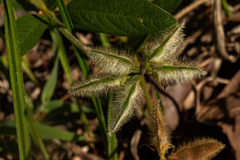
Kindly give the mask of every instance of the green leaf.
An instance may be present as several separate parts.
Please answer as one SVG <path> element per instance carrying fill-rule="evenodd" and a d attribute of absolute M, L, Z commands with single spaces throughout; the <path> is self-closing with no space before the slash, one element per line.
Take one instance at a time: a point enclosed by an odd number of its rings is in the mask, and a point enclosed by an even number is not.
<path fill-rule="evenodd" d="M 51 74 L 49 78 L 45 84 L 42 91 L 41 98 L 42 103 L 46 103 L 47 102 L 51 100 L 49 99 L 51 99 L 55 89 L 57 82 L 58 65 L 59 63 L 59 58 L 56 54 L 53 70 L 52 68 Z"/>
<path fill-rule="evenodd" d="M 25 55 L 28 51 L 36 45 L 46 28 L 48 23 L 48 18 L 44 15 L 34 15 L 28 14 L 30 15 L 25 15 L 17 19 L 17 25 L 19 37 L 19 42 L 20 52 L 21 56 Z"/>
<path fill-rule="evenodd" d="M 52 100 L 48 102 L 47 103 L 40 107 L 40 111 L 43 112 L 49 112 L 62 106 L 63 104 L 63 102 L 59 100 Z"/>
<path fill-rule="evenodd" d="M 73 22 L 75 27 L 78 29 L 88 30 L 94 32 L 98 32 L 112 34 L 122 36 L 145 35 L 157 32 L 164 30 L 177 23 L 176 19 L 168 13 L 163 10 L 157 6 L 146 0 L 99 0 L 84 0 L 80 1 L 78 0 L 74 0 L 68 4 L 68 9 Z"/>
<path fill-rule="evenodd" d="M 165 10 L 170 13 L 171 13 L 179 6 L 182 1 L 183 0 L 151 0 L 151 2 Z"/>
<path fill-rule="evenodd" d="M 113 79 L 115 78 L 107 77 L 97 76 L 90 79 L 91 80 L 86 80 L 82 82 L 77 83 L 72 86 L 71 87 L 69 93 L 70 93 L 75 96 L 90 97 L 93 95 L 97 95 L 98 96 L 103 95 L 107 95 L 107 94 L 112 92 L 119 88 L 120 88 L 121 82 L 123 78 Z"/>
<path fill-rule="evenodd" d="M 127 75 L 132 72 L 137 72 L 139 71 L 137 67 L 133 61 L 133 58 L 130 53 L 127 53 L 127 51 L 114 49 L 112 48 L 99 48 L 95 49 L 90 49 L 86 54 L 92 61 L 93 63 L 99 67 L 102 71 L 108 75 L 115 76 L 123 76 Z"/>
<path fill-rule="evenodd" d="M 108 132 L 109 136 L 113 135 L 111 134 L 119 130 L 122 126 L 123 125 L 130 120 L 130 119 L 134 114 L 134 109 L 138 106 L 142 104 L 144 100 L 144 96 L 143 91 L 140 84 L 140 78 L 139 76 L 135 77 L 129 79 L 123 87 L 117 92 L 115 97 L 114 98 L 113 107 L 109 117 L 110 117 L 109 121 Z M 135 80 L 136 77 L 139 80 Z"/>
<path fill-rule="evenodd" d="M 206 72 L 196 65 L 185 62 L 176 61 L 171 64 L 162 64 L 161 66 L 157 66 L 153 67 L 153 76 L 156 80 L 157 83 L 162 86 L 165 87 L 169 85 L 172 85 L 182 83 L 188 81 L 189 81 L 194 78 L 199 78 L 202 76 L 206 75 Z"/>
<path fill-rule="evenodd" d="M 38 129 L 36 120 L 34 118 L 33 110 L 34 106 L 33 103 L 28 95 L 26 95 L 26 102 L 28 106 L 27 109 L 27 114 L 28 124 L 30 128 L 31 132 L 31 136 L 33 141 L 38 148 L 39 146 L 39 148 L 41 151 L 43 155 L 45 160 L 49 160 L 49 156 L 43 142 L 41 138 L 39 129 Z"/>

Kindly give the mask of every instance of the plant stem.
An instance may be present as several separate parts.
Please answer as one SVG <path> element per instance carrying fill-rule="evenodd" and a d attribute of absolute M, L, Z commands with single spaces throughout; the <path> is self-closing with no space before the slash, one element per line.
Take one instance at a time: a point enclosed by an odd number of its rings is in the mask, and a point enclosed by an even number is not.
<path fill-rule="evenodd" d="M 146 103 L 149 111 L 151 111 L 153 107 L 152 104 L 151 97 L 148 90 L 147 91 L 146 81 L 144 77 L 145 76 L 141 76 L 141 83 L 140 81 L 142 88 L 143 88 L 146 100 Z M 140 48 L 142 45 L 147 39 L 148 37 L 149 39 L 149 35 L 145 35 L 147 36 L 142 36 L 135 44 L 132 48 L 132 51 L 133 53 L 137 53 Z M 140 63 L 139 63 L 137 55 L 135 54 L 134 59 L 135 64 L 138 66 L 140 66 Z"/>
<path fill-rule="evenodd" d="M 99 33 L 98 36 L 99 34 L 99 38 L 103 46 L 108 47 L 112 47 L 111 43 L 108 41 L 108 39 L 107 34 L 103 33 Z"/>
<path fill-rule="evenodd" d="M 4 22 L 6 41 L 7 50 L 9 65 L 10 76 L 12 92 L 14 111 L 18 141 L 18 146 L 20 159 L 23 160 L 30 160 L 31 158 L 31 151 L 30 142 L 27 123 L 27 118 L 25 115 L 26 106 L 25 97 L 23 78 L 19 48 L 18 41 L 18 35 L 16 25 L 16 19 L 12 4 L 12 1 L 8 0 L 4 0 L 3 2 L 4 6 Z"/>
<path fill-rule="evenodd" d="M 83 53 L 87 51 L 88 49 L 88 47 L 87 47 L 83 44 L 73 35 L 67 30 L 69 29 L 64 28 L 61 23 L 57 18 L 54 13 L 51 10 L 50 11 L 42 0 L 27 0 L 31 3 L 37 7 L 45 13 L 46 15 L 50 20 L 55 27 L 57 27 L 60 32 L 75 46 Z"/>

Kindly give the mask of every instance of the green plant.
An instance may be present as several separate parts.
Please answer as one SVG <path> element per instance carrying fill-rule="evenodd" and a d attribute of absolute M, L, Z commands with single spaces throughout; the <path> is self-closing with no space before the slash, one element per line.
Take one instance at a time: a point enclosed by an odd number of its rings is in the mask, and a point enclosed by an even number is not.
<path fill-rule="evenodd" d="M 141 77 L 148 73 L 153 76 L 155 82 L 159 85 L 165 87 L 190 80 L 193 78 L 198 78 L 206 73 L 199 67 L 196 64 L 187 62 L 185 59 L 179 60 L 176 57 L 176 53 L 181 51 L 181 46 L 183 42 L 183 32 L 182 34 L 183 24 L 179 24 L 160 35 L 156 36 L 151 40 L 146 42 L 143 46 L 142 61 L 141 66 L 136 65 L 133 60 L 134 53 L 129 53 L 126 51 L 114 49 L 102 48 L 91 49 L 89 48 L 85 54 L 91 59 L 93 63 L 99 67 L 103 72 L 102 74 L 94 76 L 88 80 L 76 84 L 71 87 L 70 93 L 76 96 L 83 96 L 89 97 L 93 94 L 97 96 L 104 95 L 115 92 L 115 97 L 113 103 L 113 107 L 109 121 L 111 122 L 108 128 L 109 135 L 115 132 L 133 116 L 134 109 L 138 106 L 141 105 L 144 100 L 144 95 L 143 90 L 140 84 Z"/>
<path fill-rule="evenodd" d="M 96 111 L 91 111 L 79 103 L 79 99 L 75 97 L 77 102 L 67 106 L 71 112 L 79 112 L 79 113 L 89 137 L 92 134 L 88 132 L 87 120 L 84 112 L 96 113 L 98 118 L 104 146 L 108 152 L 106 156 L 109 159 L 117 159 L 116 151 L 117 147 L 116 137 L 114 133 L 133 116 L 135 108 L 143 103 L 145 98 L 150 111 L 152 107 L 152 103 L 146 87 L 144 76 L 147 74 L 152 75 L 153 80 L 159 85 L 165 87 L 191 80 L 193 78 L 198 78 L 206 74 L 199 66 L 184 59 L 178 59 L 176 55 L 181 52 L 181 46 L 183 42 L 183 33 L 184 24 L 178 24 L 175 18 L 170 14 L 163 10 L 172 11 L 180 4 L 181 0 L 171 0 L 171 4 L 164 0 L 159 1 L 155 0 L 153 4 L 147 0 L 103 0 L 99 1 L 93 0 L 72 0 L 66 7 L 63 0 L 27 0 L 29 1 L 4 0 L 6 37 L 9 61 L 10 77 L 13 94 L 14 108 L 16 119 L 16 127 L 12 122 L 0 125 L 1 128 L 16 128 L 19 144 L 20 159 L 30 159 L 30 146 L 26 118 L 30 119 L 29 125 L 31 129 L 31 136 L 36 144 L 39 145 L 45 159 L 50 159 L 41 139 L 79 140 L 79 141 L 87 139 L 68 131 L 64 131 L 42 124 L 51 117 L 63 113 L 66 109 L 63 101 L 59 100 L 52 100 L 55 90 L 57 82 L 59 59 L 69 84 L 72 85 L 73 82 L 70 71 L 70 64 L 68 63 L 64 45 L 60 33 L 72 43 L 80 67 L 86 80 L 72 86 L 69 92 L 76 96 L 91 97 Z M 41 106 L 34 106 L 29 97 L 25 103 L 22 73 L 21 69 L 20 58 L 26 54 L 37 42 L 47 27 L 50 27 L 50 33 L 53 42 L 54 62 L 50 77 L 43 86 L 41 97 Z M 122 36 L 142 36 L 130 50 L 112 48 L 104 33 Z M 105 47 L 92 48 L 84 45 L 76 38 L 75 29 L 81 29 L 90 31 L 99 34 L 100 39 Z M 100 100 L 97 96 L 106 95 L 113 92 L 114 101 L 111 97 L 109 101 L 108 130 L 108 134 L 114 137 L 107 137 L 107 128 Z M 44 12 L 44 14 L 26 15 L 21 17 L 16 20 L 12 7 L 28 9 Z M 165 159 L 165 151 L 172 146 L 168 137 L 166 141 L 160 141 L 158 150 L 161 158 Z M 85 55 L 97 66 L 102 70 L 102 73 L 92 76 Z M 35 122 L 33 116 L 35 110 L 40 113 L 38 118 L 39 123 Z M 38 86 L 39 83 L 29 70 L 29 76 Z M 168 157 L 177 157 L 179 152 L 175 152 Z M 63 23 L 56 16 L 59 10 Z M 139 49 L 141 53 L 140 64 L 137 55 Z M 165 123 L 163 119 L 158 125 L 164 127 Z M 208 141 L 212 141 L 203 139 L 196 142 Z M 162 131 L 158 136 L 165 135 Z M 160 129 L 152 131 L 158 133 Z M 0 67 L 4 66 L 0 61 Z M 27 110 L 27 117 L 24 111 Z"/>

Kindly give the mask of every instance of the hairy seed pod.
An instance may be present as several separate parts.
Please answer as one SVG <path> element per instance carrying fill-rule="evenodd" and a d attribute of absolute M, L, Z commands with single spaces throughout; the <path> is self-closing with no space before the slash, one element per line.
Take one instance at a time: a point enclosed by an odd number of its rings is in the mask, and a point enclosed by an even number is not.
<path fill-rule="evenodd" d="M 164 116 L 159 105 L 159 103 L 157 103 L 154 107 L 151 114 L 151 119 L 149 127 L 151 139 L 150 140 L 150 144 L 157 150 L 159 155 L 162 158 L 160 159 L 164 159 L 166 151 L 173 146 L 170 142 L 170 133 L 169 129 L 166 124 Z"/>
<path fill-rule="evenodd" d="M 87 97 L 91 97 L 93 95 L 99 96 L 104 95 L 108 95 L 106 94 L 111 93 L 117 89 L 118 89 L 122 86 L 121 85 L 122 80 L 124 80 L 128 77 L 116 78 L 109 77 L 103 76 L 95 76 L 87 80 L 77 83 L 72 86 L 71 87 L 69 93 L 75 96 Z"/>
<path fill-rule="evenodd" d="M 153 70 L 152 73 L 152 74 L 155 79 L 156 83 L 164 87 L 171 85 L 173 85 L 186 82 L 191 80 L 194 78 L 199 78 L 207 74 L 206 73 L 206 72 L 202 70 L 202 68 L 197 65 L 196 64 L 187 62 L 184 58 L 183 60 L 174 60 L 160 64 L 155 64 L 151 66 Z"/>
<path fill-rule="evenodd" d="M 176 152 L 172 153 L 169 157 L 168 160 L 209 160 L 215 156 L 226 146 L 220 142 L 216 141 L 218 140 L 207 138 L 203 138 L 201 139 L 197 139 L 192 142 L 185 144 L 178 148 Z"/>
<path fill-rule="evenodd" d="M 97 66 L 106 74 L 112 76 L 116 76 L 118 77 L 127 75 L 133 72 L 134 72 L 137 67 L 133 61 L 132 55 L 127 51 L 110 48 L 99 48 L 90 49 L 86 54 L 93 63 Z"/>

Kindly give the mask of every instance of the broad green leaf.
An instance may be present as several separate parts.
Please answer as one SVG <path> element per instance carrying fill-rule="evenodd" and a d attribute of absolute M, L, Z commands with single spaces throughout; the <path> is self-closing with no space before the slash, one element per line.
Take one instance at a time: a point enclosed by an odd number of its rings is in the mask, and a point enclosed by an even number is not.
<path fill-rule="evenodd" d="M 46 16 L 47 15 L 34 15 L 28 14 L 30 15 L 25 15 L 17 19 L 17 26 L 19 37 L 19 42 L 20 52 L 21 56 L 25 55 L 28 51 L 36 45 L 46 28 L 47 27 L 48 19 Z"/>
<path fill-rule="evenodd" d="M 74 84 L 70 89 L 69 93 L 70 93 L 75 96 L 90 97 L 93 95 L 97 95 L 98 96 L 103 95 L 107 95 L 107 94 L 112 92 L 119 88 L 120 88 L 121 82 L 123 78 L 116 78 L 107 77 L 97 76 L 92 78 L 89 80 L 85 80 L 85 81 Z"/>
<path fill-rule="evenodd" d="M 173 59 L 178 54 L 176 53 L 181 52 L 181 47 L 184 40 L 183 37 L 184 36 L 183 32 L 184 24 L 179 24 L 176 28 L 172 28 L 167 31 L 161 35 L 160 36 L 156 35 L 150 42 L 146 43 L 147 45 L 145 50 L 150 54 L 150 62 L 155 63 L 166 62 Z"/>
<path fill-rule="evenodd" d="M 113 135 L 111 134 L 119 130 L 124 124 L 130 120 L 130 119 L 134 114 L 134 109 L 138 106 L 142 104 L 144 100 L 143 91 L 140 84 L 140 77 L 136 77 L 128 79 L 125 85 L 117 92 L 115 97 L 114 98 L 113 107 L 111 112 L 109 113 L 113 114 L 108 117 L 110 117 L 109 121 L 108 132 L 109 136 Z M 138 78 L 138 80 L 135 80 L 135 78 Z"/>
<path fill-rule="evenodd" d="M 80 1 L 78 0 L 74 0 L 68 4 L 68 9 L 73 21 L 75 27 L 78 29 L 88 30 L 88 31 L 105 33 L 117 35 L 122 36 L 145 35 L 161 31 L 166 29 L 172 26 L 177 24 L 176 19 L 168 13 L 157 6 L 146 0 L 84 0 Z"/>
<path fill-rule="evenodd" d="M 158 84 L 164 87 L 171 85 L 182 83 L 188 81 L 189 81 L 194 78 L 200 78 L 200 77 L 205 75 L 207 73 L 204 71 L 199 67 L 193 64 L 191 64 L 184 62 L 176 61 L 175 63 L 169 64 L 162 64 L 161 66 L 153 67 L 153 74 L 152 74 Z"/>
<path fill-rule="evenodd" d="M 41 98 L 42 103 L 46 103 L 47 102 L 51 100 L 49 99 L 51 99 L 55 89 L 57 82 L 57 76 L 58 70 L 59 58 L 57 55 L 55 58 L 54 66 L 49 77 L 44 86 L 42 91 Z"/>
<path fill-rule="evenodd" d="M 156 5 L 160 7 L 170 13 L 171 13 L 179 6 L 182 1 L 183 0 L 148 0 L 150 1 Z"/>
<path fill-rule="evenodd" d="M 139 72 L 138 68 L 137 67 L 133 61 L 133 58 L 130 53 L 127 53 L 127 51 L 114 49 L 112 48 L 98 48 L 96 49 L 90 49 L 86 54 L 92 61 L 92 62 L 100 68 L 105 74 L 115 76 L 123 76 L 127 75 L 132 72 Z"/>
<path fill-rule="evenodd" d="M 169 157 L 168 160 L 177 160 L 175 159 L 184 160 L 209 160 L 216 156 L 216 154 L 220 152 L 225 146 L 225 145 L 220 142 L 217 141 L 217 140 L 209 138 L 204 138 L 200 139 L 197 139 L 187 144 L 185 144 L 178 148 L 176 152 L 172 153 Z"/>

